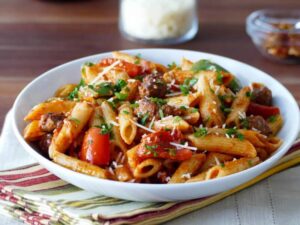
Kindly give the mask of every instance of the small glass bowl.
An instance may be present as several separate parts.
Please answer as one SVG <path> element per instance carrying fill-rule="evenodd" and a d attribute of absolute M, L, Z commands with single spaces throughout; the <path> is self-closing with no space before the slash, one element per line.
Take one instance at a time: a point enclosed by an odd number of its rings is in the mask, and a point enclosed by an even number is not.
<path fill-rule="evenodd" d="M 176 44 L 188 41 L 194 38 L 198 31 L 197 2 L 197 0 L 120 0 L 119 13 L 119 29 L 122 35 L 127 39 L 132 41 L 136 41 L 141 43 L 163 45 Z"/>
<path fill-rule="evenodd" d="M 252 39 L 253 42 L 260 52 L 265 56 L 270 59 L 277 61 L 291 63 L 300 63 L 300 10 L 292 10 L 270 9 L 266 9 L 264 10 L 259 10 L 254 12 L 249 15 L 246 21 L 246 29 L 248 34 Z"/>

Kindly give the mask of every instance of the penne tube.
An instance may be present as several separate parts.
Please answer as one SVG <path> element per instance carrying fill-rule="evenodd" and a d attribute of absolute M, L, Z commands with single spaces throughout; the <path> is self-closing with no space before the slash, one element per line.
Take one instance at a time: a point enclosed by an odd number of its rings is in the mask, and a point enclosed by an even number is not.
<path fill-rule="evenodd" d="M 100 178 L 107 179 L 107 174 L 106 170 L 99 167 L 91 164 L 87 162 L 77 159 L 59 152 L 55 151 L 52 154 L 52 158 L 54 162 L 62 166 L 77 172 L 88 175 Z"/>
<path fill-rule="evenodd" d="M 125 154 L 127 150 L 127 148 L 122 138 L 120 133 L 119 126 L 118 122 L 116 119 L 117 115 L 110 105 L 107 101 L 104 101 L 101 105 L 102 110 L 104 119 L 107 124 L 112 125 L 113 125 L 112 130 L 112 138 L 111 143 L 112 143 L 120 149 Z M 118 126 L 116 126 L 117 124 Z"/>
<path fill-rule="evenodd" d="M 171 130 L 176 128 L 177 129 L 183 132 L 187 131 L 190 129 L 190 125 L 184 120 L 181 117 L 177 116 L 169 116 L 154 122 L 153 129 L 157 131 L 163 129 L 169 129 Z"/>
<path fill-rule="evenodd" d="M 93 65 L 87 65 L 83 64 L 81 68 L 81 76 L 86 85 L 92 82 L 98 75 L 103 69 L 98 65 L 97 64 Z"/>
<path fill-rule="evenodd" d="M 203 122 L 207 127 L 212 127 L 217 126 L 221 127 L 224 122 L 224 116 L 220 109 L 221 103 L 220 105 L 220 101 L 218 98 L 212 91 L 209 83 L 207 78 L 204 76 L 199 76 L 198 83 L 197 81 L 196 87 L 198 92 L 202 95 L 200 100 L 199 107 L 200 114 Z"/>
<path fill-rule="evenodd" d="M 184 120 L 190 124 L 195 124 L 199 121 L 200 117 L 200 113 L 199 113 L 198 109 L 194 108 L 187 108 L 187 110 L 185 111 L 183 116 L 182 117 Z"/>
<path fill-rule="evenodd" d="M 134 172 L 134 170 L 137 166 L 139 162 L 137 154 L 137 151 L 140 145 L 141 144 L 137 145 L 127 151 L 126 153 L 128 165 L 132 172 L 133 170 Z"/>
<path fill-rule="evenodd" d="M 89 103 L 83 102 L 78 102 L 80 103 L 76 103 L 76 104 L 68 118 L 64 120 L 64 124 L 60 130 L 55 132 L 50 145 L 49 148 L 49 155 L 51 159 L 52 157 L 52 153 L 56 151 L 64 153 L 70 146 L 82 130 L 83 128 L 88 122 L 93 111 L 93 107 L 88 104 Z"/>
<path fill-rule="evenodd" d="M 199 91 L 194 93 L 191 93 L 185 96 L 172 97 L 165 99 L 167 102 L 167 104 L 176 107 L 184 106 L 188 107 L 192 107 L 199 103 L 200 95 Z"/>
<path fill-rule="evenodd" d="M 224 165 L 218 165 L 213 167 L 206 172 L 206 175 L 205 180 L 208 180 L 222 177 L 239 172 L 247 169 L 256 165 L 260 162 L 260 159 L 257 157 L 253 158 L 243 158 L 228 162 L 225 162 Z"/>
<path fill-rule="evenodd" d="M 78 84 L 67 84 L 62 86 L 55 92 L 54 96 L 57 97 L 64 98 L 68 97 L 70 93 L 74 90 L 77 85 Z"/>
<path fill-rule="evenodd" d="M 195 154 L 189 159 L 182 162 L 176 170 L 175 172 L 168 183 L 182 183 L 188 180 L 201 166 L 204 162 L 206 157 L 205 154 Z"/>
<path fill-rule="evenodd" d="M 281 128 L 283 124 L 283 118 L 280 114 L 278 115 L 277 115 L 268 120 L 268 124 L 272 132 L 272 136 L 273 134 L 274 136 L 278 133 Z"/>
<path fill-rule="evenodd" d="M 95 108 L 89 122 L 89 127 L 99 127 L 105 122 L 103 116 L 102 110 L 100 106 L 96 107 Z"/>
<path fill-rule="evenodd" d="M 205 171 L 214 166 L 224 162 L 233 160 L 234 157 L 231 155 L 225 154 L 214 152 L 209 152 L 205 161 L 200 170 L 201 171 Z"/>
<path fill-rule="evenodd" d="M 245 140 L 240 140 L 236 138 L 229 138 L 220 136 L 212 135 L 207 135 L 203 137 L 196 137 L 192 134 L 185 136 L 189 139 L 188 140 L 192 142 L 193 146 L 196 146 L 199 150 L 215 152 L 233 155 L 244 157 L 256 157 L 256 152 L 255 148 L 249 141 Z"/>
<path fill-rule="evenodd" d="M 48 102 L 44 102 L 37 105 L 33 107 L 29 113 L 28 113 L 24 119 L 25 121 L 40 120 L 41 116 L 48 113 L 65 113 L 70 112 L 73 108 L 75 106 L 76 102 L 71 101 L 59 100 L 55 100 Z"/>
<path fill-rule="evenodd" d="M 23 136 L 25 140 L 30 142 L 31 141 L 36 141 L 40 139 L 40 138 L 46 133 L 42 131 L 39 126 L 39 122 L 38 120 L 34 120 L 25 127 L 23 134 Z"/>
<path fill-rule="evenodd" d="M 178 84 L 183 84 L 186 79 L 189 79 L 195 77 L 194 73 L 191 71 L 184 71 L 177 68 L 176 68 L 172 70 L 165 73 L 164 73 L 163 77 L 164 81 L 170 83 L 175 80 L 175 83 Z"/>
<path fill-rule="evenodd" d="M 116 180 L 123 182 L 125 182 L 129 181 L 133 179 L 133 176 L 130 170 L 127 166 L 124 165 L 121 167 L 116 168 L 114 172 L 115 172 L 115 176 Z"/>
<path fill-rule="evenodd" d="M 130 121 L 134 119 L 132 110 L 129 104 L 130 103 L 125 103 L 119 107 L 119 115 L 118 113 L 119 126 L 120 134 L 123 140 L 126 144 L 131 144 L 133 141 L 136 135 L 137 131 L 137 126 L 133 123 Z"/>
<path fill-rule="evenodd" d="M 154 175 L 155 174 L 159 171 L 162 165 L 162 163 L 157 159 L 150 158 L 143 161 L 137 165 L 133 172 L 134 177 L 137 178 L 147 178 Z"/>
<path fill-rule="evenodd" d="M 239 91 L 235 99 L 232 104 L 231 109 L 231 111 L 228 116 L 225 123 L 230 126 L 239 126 L 240 122 L 240 116 L 241 114 L 245 114 L 247 110 L 250 103 L 250 93 L 251 95 L 250 88 L 247 86 L 246 86 Z"/>

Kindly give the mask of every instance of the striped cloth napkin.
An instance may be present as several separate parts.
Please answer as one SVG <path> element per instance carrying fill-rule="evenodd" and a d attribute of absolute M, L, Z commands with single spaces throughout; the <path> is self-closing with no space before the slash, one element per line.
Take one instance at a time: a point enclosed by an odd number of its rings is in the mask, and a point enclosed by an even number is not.
<path fill-rule="evenodd" d="M 266 172 L 252 180 L 244 184 L 229 191 L 205 198 L 182 202 L 162 203 L 148 203 L 127 201 L 99 195 L 87 192 L 65 182 L 49 172 L 38 164 L 33 164 L 23 167 L 0 172 L 0 213 L 8 214 L 29 224 L 106 224 L 158 224 L 172 219 L 179 216 L 204 207 L 222 199 L 230 195 L 256 183 L 263 179 L 299 163 L 300 163 L 300 139 L 298 139 L 284 157 L 272 168 Z"/>

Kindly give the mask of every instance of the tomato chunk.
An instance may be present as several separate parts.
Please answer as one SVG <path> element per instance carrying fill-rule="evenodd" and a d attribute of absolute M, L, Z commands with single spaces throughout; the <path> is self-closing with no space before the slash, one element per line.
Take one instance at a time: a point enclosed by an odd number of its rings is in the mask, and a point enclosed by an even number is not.
<path fill-rule="evenodd" d="M 109 164 L 110 158 L 110 138 L 109 134 L 101 134 L 101 130 L 100 128 L 92 127 L 85 134 L 81 150 L 79 156 L 81 160 L 86 161 L 92 164 L 100 166 L 104 166 Z"/>
<path fill-rule="evenodd" d="M 112 64 L 117 61 L 121 61 L 120 62 L 117 66 L 116 64 L 116 68 L 123 69 L 127 72 L 129 76 L 134 77 L 138 75 L 142 75 L 145 72 L 142 66 L 127 62 L 126 61 L 112 58 L 106 58 L 102 60 L 99 63 L 100 66 L 108 66 Z"/>
<path fill-rule="evenodd" d="M 188 159 L 192 157 L 192 151 L 188 149 L 179 149 L 177 150 L 175 146 L 171 145 L 170 142 L 174 142 L 179 143 L 182 139 L 182 134 L 178 131 L 176 130 L 173 135 L 168 131 L 159 131 L 145 136 L 142 140 L 142 142 L 137 152 L 137 154 L 140 159 L 155 158 L 171 159 L 181 161 Z"/>
<path fill-rule="evenodd" d="M 265 118 L 266 119 L 272 116 L 280 114 L 280 109 L 277 107 L 271 106 L 267 106 L 251 102 L 248 108 L 247 113 L 249 115 L 259 115 Z"/>

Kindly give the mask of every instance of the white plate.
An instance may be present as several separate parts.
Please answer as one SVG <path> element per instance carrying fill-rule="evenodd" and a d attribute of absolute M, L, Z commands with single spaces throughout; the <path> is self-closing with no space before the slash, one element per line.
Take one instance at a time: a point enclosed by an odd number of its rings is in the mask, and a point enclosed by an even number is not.
<path fill-rule="evenodd" d="M 108 180 L 100 179 L 78 173 L 60 166 L 45 158 L 23 140 L 22 134 L 25 124 L 23 118 L 33 106 L 43 101 L 52 96 L 57 88 L 64 84 L 80 82 L 80 68 L 83 63 L 89 61 L 96 62 L 100 59 L 112 55 L 109 53 L 104 53 L 75 60 L 57 67 L 41 75 L 24 88 L 15 101 L 13 109 L 14 119 L 14 130 L 19 141 L 27 152 L 31 154 L 37 161 L 50 171 L 62 179 L 70 183 L 86 190 L 113 197 L 131 200 L 142 201 L 173 201 L 194 199 L 207 196 L 228 190 L 248 181 L 262 173 L 268 169 L 286 153 L 297 136 L 299 128 L 299 111 L 298 106 L 295 100 L 288 90 L 277 81 L 267 74 L 253 67 L 235 60 L 224 57 L 206 53 L 184 50 L 162 49 L 139 49 L 124 51 L 134 55 L 141 53 L 144 58 L 158 62 L 166 65 L 174 61 L 179 63 L 183 57 L 195 61 L 202 59 L 208 59 L 221 65 L 238 77 L 243 85 L 247 85 L 252 82 L 260 82 L 265 84 L 272 90 L 274 102 L 281 110 L 282 115 L 284 119 L 284 124 L 278 136 L 283 139 L 283 144 L 270 158 L 258 165 L 247 170 L 222 178 L 201 182 L 182 184 L 145 184 L 125 183 Z"/>

